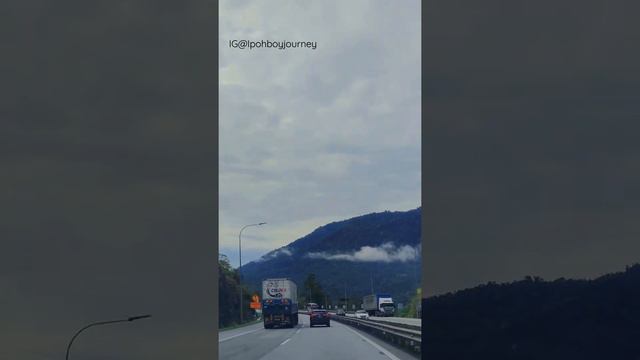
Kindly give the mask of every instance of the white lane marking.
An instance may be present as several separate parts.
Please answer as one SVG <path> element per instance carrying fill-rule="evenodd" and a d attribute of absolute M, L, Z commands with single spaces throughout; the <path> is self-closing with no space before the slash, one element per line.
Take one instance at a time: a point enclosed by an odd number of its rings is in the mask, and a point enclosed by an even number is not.
<path fill-rule="evenodd" d="M 355 331 L 350 328 L 351 327 L 345 326 L 345 328 L 346 328 L 354 333 L 373 346 L 388 357 L 393 360 L 400 360 L 399 358 L 394 355 L 384 348 L 372 341 Z"/>
<path fill-rule="evenodd" d="M 301 330 L 301 328 L 297 330 L 296 333 L 296 334 L 300 332 Z"/>
<path fill-rule="evenodd" d="M 290 338 L 286 340 L 279 345 L 281 346 L 285 344 L 292 339 Z"/>
<path fill-rule="evenodd" d="M 219 339 L 219 342 L 222 342 L 234 338 L 245 335 L 261 330 L 263 329 L 256 329 L 254 330 L 253 330 L 245 332 L 231 336 L 228 337 L 223 339 Z"/>

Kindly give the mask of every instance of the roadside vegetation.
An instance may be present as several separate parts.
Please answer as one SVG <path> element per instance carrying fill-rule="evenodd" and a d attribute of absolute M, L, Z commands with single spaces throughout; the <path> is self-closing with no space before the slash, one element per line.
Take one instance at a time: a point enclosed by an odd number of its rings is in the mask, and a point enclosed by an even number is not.
<path fill-rule="evenodd" d="M 325 305 L 325 302 L 331 303 L 331 298 L 327 296 L 323 290 L 321 285 L 316 278 L 316 275 L 313 273 L 309 273 L 304 281 L 302 288 L 298 288 L 298 296 L 300 307 L 304 307 L 308 303 L 316 303 L 322 307 Z"/>
<path fill-rule="evenodd" d="M 421 288 L 417 288 L 415 294 L 411 298 L 408 304 L 404 306 L 402 310 L 398 311 L 396 316 L 400 317 L 411 318 L 418 318 L 418 307 L 421 303 Z"/>
<path fill-rule="evenodd" d="M 218 325 L 220 329 L 236 327 L 242 324 L 256 320 L 256 316 L 255 311 L 251 310 L 248 305 L 251 301 L 251 293 L 243 286 L 243 318 L 241 323 L 239 317 L 240 289 L 238 271 L 232 268 L 226 255 L 221 255 L 218 261 L 219 280 L 219 320 Z"/>

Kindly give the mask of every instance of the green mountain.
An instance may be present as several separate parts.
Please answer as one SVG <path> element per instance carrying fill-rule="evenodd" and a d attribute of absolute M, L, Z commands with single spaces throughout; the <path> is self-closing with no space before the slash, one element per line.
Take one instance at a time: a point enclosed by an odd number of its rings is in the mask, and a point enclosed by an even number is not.
<path fill-rule="evenodd" d="M 344 297 L 345 292 L 350 299 L 359 300 L 371 291 L 391 294 L 397 302 L 406 304 L 420 285 L 421 263 L 420 251 L 421 217 L 421 207 L 410 211 L 374 213 L 328 224 L 317 229 L 311 233 L 283 247 L 270 252 L 257 261 L 249 263 L 242 268 L 243 283 L 253 289 L 260 289 L 262 279 L 273 277 L 288 277 L 297 283 L 299 295 L 304 295 L 303 283 L 308 274 L 313 273 L 328 296 L 328 301 L 336 303 L 338 298 Z M 312 299 L 316 302 L 324 303 L 325 299 Z"/>

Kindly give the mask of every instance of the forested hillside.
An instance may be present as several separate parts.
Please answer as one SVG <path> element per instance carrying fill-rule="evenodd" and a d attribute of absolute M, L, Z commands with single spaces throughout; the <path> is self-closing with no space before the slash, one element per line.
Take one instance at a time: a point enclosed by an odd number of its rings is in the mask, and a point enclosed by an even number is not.
<path fill-rule="evenodd" d="M 257 261 L 252 262 L 243 266 L 243 278 L 247 286 L 258 289 L 263 279 L 270 277 L 290 277 L 299 285 L 299 292 L 304 293 L 302 283 L 309 274 L 313 273 L 324 290 L 330 302 L 345 296 L 356 300 L 372 291 L 390 293 L 400 302 L 407 303 L 420 285 L 421 267 L 420 247 L 421 221 L 421 207 L 410 211 L 373 213 L 325 225 L 284 247 L 270 252 Z M 320 302 L 326 299 L 312 299 Z"/>

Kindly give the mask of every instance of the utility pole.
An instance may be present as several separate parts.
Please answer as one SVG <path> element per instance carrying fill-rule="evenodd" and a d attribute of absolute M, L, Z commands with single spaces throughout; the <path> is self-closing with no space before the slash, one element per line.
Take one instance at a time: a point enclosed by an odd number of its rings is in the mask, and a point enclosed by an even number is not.
<path fill-rule="evenodd" d="M 374 290 L 373 285 L 372 275 L 370 274 L 371 290 L 371 294 L 374 294 Z"/>
<path fill-rule="evenodd" d="M 344 293 L 345 309 L 345 311 L 348 310 L 348 301 L 347 296 L 346 283 L 345 281 Z"/>
<path fill-rule="evenodd" d="M 416 263 L 413 267 L 414 279 L 414 281 L 416 288 L 420 288 L 421 286 L 422 285 L 418 283 L 417 271 L 417 267 L 420 262 L 418 261 L 419 257 L 418 251 L 416 246 L 416 248 L 414 248 Z"/>

